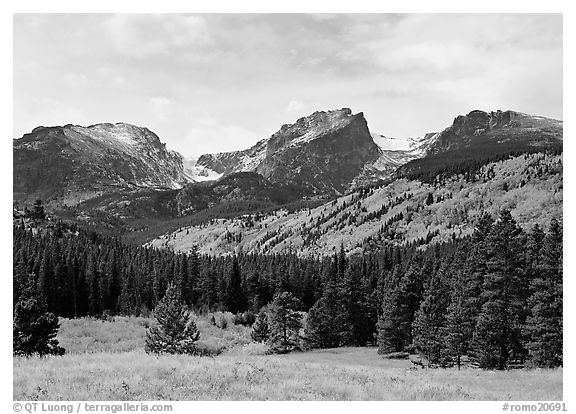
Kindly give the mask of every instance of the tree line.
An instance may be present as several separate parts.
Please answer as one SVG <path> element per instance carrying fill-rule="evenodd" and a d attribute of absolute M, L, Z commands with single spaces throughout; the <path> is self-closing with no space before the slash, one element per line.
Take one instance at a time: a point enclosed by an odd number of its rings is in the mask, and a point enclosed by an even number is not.
<path fill-rule="evenodd" d="M 329 258 L 308 258 L 290 254 L 240 254 L 223 257 L 200 255 L 195 248 L 185 254 L 133 245 L 71 225 L 56 223 L 52 229 L 34 232 L 19 223 L 14 226 L 14 306 L 30 297 L 24 293 L 32 289 L 36 298 L 42 298 L 46 311 L 62 317 L 99 316 L 105 314 L 146 314 L 157 306 L 170 284 L 176 287 L 184 304 L 195 311 L 226 310 L 234 313 L 251 312 L 259 315 L 253 328 L 276 333 L 282 332 L 285 346 L 294 331 L 265 327 L 269 321 L 270 307 L 280 308 L 303 328 L 298 333 L 309 347 L 325 348 L 349 345 L 361 346 L 377 344 L 381 354 L 416 350 L 432 365 L 458 365 L 465 354 L 482 367 L 502 369 L 529 360 L 541 367 L 562 365 L 562 228 L 554 219 L 545 233 L 538 225 L 526 232 L 518 226 L 508 211 L 502 211 L 498 218 L 482 215 L 472 236 L 424 249 L 387 245 L 377 251 L 349 257 L 341 250 Z"/>

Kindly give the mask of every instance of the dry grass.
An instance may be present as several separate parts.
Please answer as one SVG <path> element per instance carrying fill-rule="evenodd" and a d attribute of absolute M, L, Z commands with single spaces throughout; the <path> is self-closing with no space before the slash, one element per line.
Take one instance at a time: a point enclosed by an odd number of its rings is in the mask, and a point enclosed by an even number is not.
<path fill-rule="evenodd" d="M 123 317 L 117 316 L 107 320 L 91 318 L 71 319 L 60 319 L 61 326 L 57 338 L 68 354 L 78 354 L 102 352 L 115 353 L 144 349 L 146 328 L 155 321 L 151 318 L 131 317 Z M 209 317 L 197 317 L 196 320 L 198 328 L 201 334 L 199 344 L 210 349 L 226 350 L 242 346 L 250 343 L 250 328 L 239 325 L 235 325 L 231 323 L 232 314 L 225 312 L 224 317 L 230 320 L 226 329 L 222 329 L 209 323 Z"/>
<path fill-rule="evenodd" d="M 121 317 L 117 316 L 109 320 L 103 320 L 91 318 L 73 319 L 60 319 L 60 329 L 57 336 L 61 346 L 65 348 L 67 353 L 77 354 L 101 352 L 111 352 L 115 353 L 143 349 L 144 345 L 146 329 L 152 320 L 147 318 L 133 317 Z"/>
<path fill-rule="evenodd" d="M 475 370 L 413 370 L 409 361 L 386 360 L 378 356 L 374 348 L 345 348 L 284 355 L 264 355 L 267 349 L 259 344 L 247 344 L 247 328 L 233 325 L 224 330 L 213 326 L 201 318 L 199 324 L 204 340 L 222 344 L 227 348 L 226 352 L 214 358 L 187 356 L 150 356 L 142 351 L 145 320 L 134 318 L 124 318 L 111 323 L 91 320 L 63 321 L 60 337 L 62 343 L 69 346 L 70 353 L 62 357 L 28 358 L 14 358 L 13 398 L 17 400 L 370 400 L 562 400 L 562 370 L 544 370 L 495 372 Z M 88 341 L 92 329 L 99 334 L 106 330 L 107 335 L 96 341 Z M 79 338 L 64 337 L 73 333 L 83 333 Z M 109 338 L 108 349 L 104 338 Z"/>

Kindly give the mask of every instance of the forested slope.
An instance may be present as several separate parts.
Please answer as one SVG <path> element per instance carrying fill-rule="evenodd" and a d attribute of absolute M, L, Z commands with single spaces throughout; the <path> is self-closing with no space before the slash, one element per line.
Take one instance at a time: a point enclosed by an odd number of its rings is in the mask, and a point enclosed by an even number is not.
<path fill-rule="evenodd" d="M 151 245 L 186 252 L 196 244 L 202 253 L 218 254 L 244 251 L 264 253 L 291 252 L 306 255 L 330 255 L 342 245 L 347 253 L 356 253 L 370 251 L 388 241 L 399 244 L 419 244 L 438 243 L 471 234 L 475 221 L 484 211 L 495 216 L 502 209 L 509 209 L 519 224 L 526 229 L 535 224 L 545 225 L 554 217 L 561 219 L 563 195 L 562 155 L 556 151 L 523 154 L 480 166 L 471 165 L 465 172 L 430 182 L 400 178 L 379 187 L 361 189 L 321 206 L 292 213 L 280 210 L 269 214 L 250 214 L 230 219 L 215 219 L 200 225 L 182 228 L 152 241 Z"/>

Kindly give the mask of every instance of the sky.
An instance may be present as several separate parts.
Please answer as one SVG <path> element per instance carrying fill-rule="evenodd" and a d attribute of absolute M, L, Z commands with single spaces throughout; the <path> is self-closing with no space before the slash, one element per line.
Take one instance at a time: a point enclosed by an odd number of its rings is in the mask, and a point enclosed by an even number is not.
<path fill-rule="evenodd" d="M 189 157 L 207 153 L 244 149 L 276 132 L 282 125 L 317 111 L 350 107 L 354 113 L 363 111 L 371 131 L 397 138 L 415 137 L 447 128 L 456 116 L 475 110 L 513 110 L 563 120 L 562 49 L 562 14 L 161 14 L 18 14 L 14 16 L 14 139 L 41 125 L 89 125 L 102 122 L 125 122 L 150 128 L 171 148 Z"/>

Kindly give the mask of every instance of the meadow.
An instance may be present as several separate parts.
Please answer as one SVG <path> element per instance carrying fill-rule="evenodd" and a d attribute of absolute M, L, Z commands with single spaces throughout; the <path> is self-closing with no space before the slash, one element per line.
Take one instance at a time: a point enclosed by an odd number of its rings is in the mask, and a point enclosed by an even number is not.
<path fill-rule="evenodd" d="M 475 369 L 418 369 L 407 360 L 388 360 L 378 355 L 375 348 L 341 348 L 270 356 L 265 345 L 250 343 L 249 328 L 229 323 L 225 329 L 212 325 L 207 317 L 198 318 L 202 346 L 221 351 L 220 355 L 213 357 L 173 355 L 149 356 L 143 350 L 146 327 L 152 322 L 146 318 L 113 317 L 108 320 L 88 319 L 62 319 L 58 339 L 68 352 L 62 357 L 15 357 L 13 361 L 13 400 L 514 400 L 562 400 L 563 369 L 541 370 L 486 371 Z M 231 319 L 231 314 L 221 314 L 222 318 Z"/>

